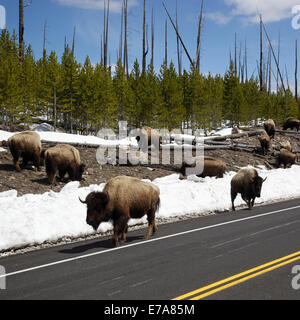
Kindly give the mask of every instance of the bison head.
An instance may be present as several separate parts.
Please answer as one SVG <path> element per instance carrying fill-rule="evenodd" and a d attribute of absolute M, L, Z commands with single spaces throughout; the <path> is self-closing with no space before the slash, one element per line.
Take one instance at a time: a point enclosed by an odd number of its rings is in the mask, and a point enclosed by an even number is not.
<path fill-rule="evenodd" d="M 106 207 L 109 201 L 109 196 L 107 193 L 103 192 L 91 192 L 87 197 L 85 201 L 79 200 L 83 203 L 87 205 L 87 214 L 86 223 L 91 226 L 92 226 L 95 231 L 97 230 L 101 222 L 105 222 L 109 221 L 111 217 L 110 216 L 106 211 Z"/>
<path fill-rule="evenodd" d="M 253 185 L 254 191 L 253 189 L 255 196 L 259 198 L 261 195 L 261 191 L 263 182 L 265 182 L 267 178 L 264 179 L 258 176 L 255 176 L 253 179 Z"/>

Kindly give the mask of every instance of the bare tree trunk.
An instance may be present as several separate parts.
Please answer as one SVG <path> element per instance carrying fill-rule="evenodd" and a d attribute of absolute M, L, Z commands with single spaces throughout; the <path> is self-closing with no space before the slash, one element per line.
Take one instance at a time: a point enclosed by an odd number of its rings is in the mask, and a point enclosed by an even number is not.
<path fill-rule="evenodd" d="M 146 0 L 144 0 L 144 4 L 143 19 L 143 44 L 142 61 L 142 75 L 145 75 L 146 67 L 146 54 L 147 56 L 146 49 L 146 16 Z"/>
<path fill-rule="evenodd" d="M 235 73 L 237 76 L 237 46 L 236 42 L 237 38 L 237 34 L 235 32 L 235 43 L 234 58 L 234 65 Z"/>
<path fill-rule="evenodd" d="M 164 62 L 167 67 L 168 64 L 168 56 L 167 41 L 167 19 L 165 22 L 165 60 Z"/>
<path fill-rule="evenodd" d="M 285 67 L 286 77 L 288 89 L 290 89 L 289 80 L 287 69 L 287 65 L 285 63 Z"/>
<path fill-rule="evenodd" d="M 45 57 L 46 53 L 46 39 L 47 41 L 46 37 L 47 21 L 48 20 L 45 20 L 43 34 L 43 57 Z"/>
<path fill-rule="evenodd" d="M 181 43 L 189 60 L 192 67 L 195 68 L 195 65 L 193 60 L 192 60 L 190 55 L 180 35 L 176 27 L 176 26 L 173 21 L 164 3 L 163 2 L 163 6 L 168 16 L 175 31 L 177 36 L 178 36 Z"/>
<path fill-rule="evenodd" d="M 121 27 L 120 38 L 119 51 L 119 55 L 118 59 L 121 61 L 122 61 L 122 57 L 123 41 L 123 26 L 124 10 L 124 0 L 122 3 L 121 20 Z"/>
<path fill-rule="evenodd" d="M 127 38 L 127 16 L 128 0 L 124 0 L 124 57 L 123 55 L 124 63 L 125 72 L 127 76 L 128 77 L 129 77 L 128 60 L 128 55 Z"/>
<path fill-rule="evenodd" d="M 260 14 L 260 62 L 259 77 L 260 87 L 260 91 L 263 91 L 263 42 L 262 23 L 262 17 Z"/>
<path fill-rule="evenodd" d="M 248 65 L 247 50 L 247 41 L 245 38 L 245 73 L 246 81 L 248 81 Z"/>
<path fill-rule="evenodd" d="M 280 65 L 280 45 L 281 41 L 280 37 L 280 33 L 279 31 L 278 42 L 278 54 L 277 52 L 278 65 Z M 277 68 L 276 84 L 277 86 L 277 93 L 278 95 L 279 87 L 279 73 Z"/>
<path fill-rule="evenodd" d="M 201 4 L 201 8 L 199 17 L 198 26 L 197 44 L 196 59 L 196 68 L 200 73 L 200 67 L 201 49 L 201 36 L 202 28 L 203 14 L 203 10 L 204 0 L 202 0 Z"/>
<path fill-rule="evenodd" d="M 152 7 L 152 11 L 151 26 L 151 66 L 154 67 L 154 32 L 155 34 L 154 25 L 154 11 Z"/>
<path fill-rule="evenodd" d="M 26 4 L 24 4 L 24 0 L 19 0 L 19 54 L 21 61 L 24 61 L 24 8 L 30 6 L 32 2 L 32 0 L 31 0 Z"/>
<path fill-rule="evenodd" d="M 271 48 L 271 50 L 274 60 L 276 64 L 277 70 L 278 71 L 282 86 L 285 94 L 286 94 L 286 91 L 283 79 L 282 74 L 280 71 L 279 66 L 279 64 L 276 58 L 273 48 L 272 44 L 269 37 L 266 29 L 261 19 L 261 23 L 264 29 L 264 31 L 267 37 L 269 44 Z"/>
<path fill-rule="evenodd" d="M 296 39 L 295 46 L 295 98 L 298 103 L 298 82 L 297 78 L 298 70 L 298 43 Z"/>
<path fill-rule="evenodd" d="M 269 91 L 268 89 L 269 95 L 271 95 L 272 89 L 272 61 L 271 50 L 270 48 L 269 66 Z"/>
<path fill-rule="evenodd" d="M 104 50 L 104 67 L 107 68 L 108 60 L 108 30 L 109 20 L 109 16 L 110 0 L 108 0 L 107 6 L 106 4 L 106 0 L 104 2 L 104 30 L 103 34 Z"/>
<path fill-rule="evenodd" d="M 177 51 L 178 67 L 178 73 L 180 77 L 182 74 L 181 58 L 180 51 L 180 47 L 179 38 L 177 35 Z M 176 0 L 176 27 L 178 31 L 178 1 Z"/>

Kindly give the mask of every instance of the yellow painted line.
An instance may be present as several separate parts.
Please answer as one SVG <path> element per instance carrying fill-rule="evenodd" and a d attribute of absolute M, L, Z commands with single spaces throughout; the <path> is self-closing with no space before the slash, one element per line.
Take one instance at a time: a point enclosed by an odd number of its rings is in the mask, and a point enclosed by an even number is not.
<path fill-rule="evenodd" d="M 294 253 L 278 259 L 272 261 L 256 267 L 243 272 L 227 278 L 214 283 L 206 286 L 187 293 L 173 299 L 171 300 L 182 300 L 193 296 L 197 294 L 208 290 L 223 284 L 234 280 L 238 278 L 243 277 L 249 274 L 257 271 L 275 264 L 277 264 L 283 261 L 294 257 L 300 255 L 300 251 Z M 299 261 L 300 257 L 298 257 L 294 259 Z"/>
<path fill-rule="evenodd" d="M 188 300 L 199 300 L 204 298 L 217 292 L 221 291 L 238 284 L 245 281 L 271 271 L 275 269 L 279 268 L 283 266 L 291 263 L 295 261 L 300 260 L 300 257 L 295 257 L 297 258 L 294 258 L 284 262 L 271 267 L 263 270 L 259 272 L 252 274 L 246 277 L 240 279 L 218 288 L 207 292 L 203 294 L 190 299 Z"/>

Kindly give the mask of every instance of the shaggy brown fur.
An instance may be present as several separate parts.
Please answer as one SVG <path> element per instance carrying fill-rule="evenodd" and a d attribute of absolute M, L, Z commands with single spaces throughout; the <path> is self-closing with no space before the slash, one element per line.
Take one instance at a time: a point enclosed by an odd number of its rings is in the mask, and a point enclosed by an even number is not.
<path fill-rule="evenodd" d="M 275 134 L 275 123 L 272 119 L 268 119 L 270 120 L 265 121 L 264 126 L 264 128 L 266 132 L 269 136 L 270 138 L 274 138 Z"/>
<path fill-rule="evenodd" d="M 271 140 L 269 136 L 265 130 L 258 138 L 260 142 L 262 150 L 263 155 L 266 155 L 270 148 L 271 142 Z"/>
<path fill-rule="evenodd" d="M 2 144 L 8 146 L 13 157 L 14 165 L 17 171 L 21 172 L 21 167 L 23 168 L 26 166 L 29 161 L 32 161 L 34 165 L 39 172 L 40 168 L 40 165 L 43 165 L 43 160 L 41 156 L 42 152 L 42 147 L 39 134 L 35 132 L 31 131 L 23 131 L 25 132 L 18 133 L 9 138 L 7 142 L 2 142 Z M 20 156 L 23 158 L 22 164 L 20 168 L 19 161 Z"/>
<path fill-rule="evenodd" d="M 257 170 L 250 168 L 245 168 L 247 169 L 242 169 L 232 178 L 231 183 L 231 190 L 232 210 L 235 211 L 234 201 L 238 193 L 240 193 L 243 199 L 247 204 L 250 210 L 254 206 L 255 198 L 261 196 L 261 191 L 262 185 L 265 180 L 258 176 Z"/>
<path fill-rule="evenodd" d="M 280 152 L 280 153 L 277 158 L 277 167 L 279 168 L 283 163 L 285 169 L 287 166 L 295 164 L 297 157 L 296 155 L 289 151 L 285 149 L 281 149 Z"/>
<path fill-rule="evenodd" d="M 215 159 L 215 158 L 207 156 L 204 156 L 204 165 L 203 171 L 201 174 L 197 174 L 198 177 L 202 177 L 203 178 L 209 176 L 207 177 L 212 177 L 223 178 L 224 174 L 225 173 L 227 169 L 226 165 L 223 161 Z M 183 164 L 181 168 L 180 167 L 180 171 L 182 175 L 186 175 L 186 168 L 195 168 L 196 164 L 199 166 L 203 160 L 202 156 L 198 158 L 196 158 L 196 160 L 194 164 L 190 165 L 185 162 Z"/>
<path fill-rule="evenodd" d="M 285 141 L 281 143 L 280 144 L 280 148 L 288 150 L 290 152 L 292 152 L 292 148 L 290 143 L 289 141 Z"/>
<path fill-rule="evenodd" d="M 297 129 L 297 131 L 299 131 L 300 125 L 300 121 L 298 119 L 294 118 L 287 118 L 283 126 L 283 130 L 292 129 L 290 130 Z"/>
<path fill-rule="evenodd" d="M 159 149 L 159 145 L 161 144 L 162 140 L 162 139 L 159 134 L 156 130 L 146 126 L 143 126 L 140 130 L 140 135 L 136 137 L 137 143 L 138 141 L 139 148 L 143 150 L 147 149 L 148 147 L 152 145 L 157 149 Z"/>
<path fill-rule="evenodd" d="M 55 182 L 55 178 L 58 169 L 59 173 L 60 179 L 64 179 L 63 178 L 67 172 L 71 180 L 76 180 L 80 181 L 85 168 L 85 165 L 81 163 L 79 151 L 75 147 L 65 144 L 61 144 L 50 148 L 45 151 L 45 158 L 46 170 L 49 182 L 52 186 Z"/>
<path fill-rule="evenodd" d="M 155 214 L 159 207 L 160 201 L 160 191 L 158 187 L 151 183 L 142 181 L 136 178 L 124 176 L 119 176 L 108 181 L 105 186 L 102 192 L 94 192 L 88 195 L 85 201 L 79 200 L 83 203 L 87 204 L 87 217 L 86 222 L 94 228 L 94 230 L 97 230 L 101 222 L 106 222 L 112 219 L 114 228 L 113 241 L 114 245 L 117 246 L 119 236 L 121 236 L 121 241 L 126 242 L 126 235 L 128 227 L 128 222 L 130 218 L 141 218 L 145 215 L 147 215 L 148 221 L 148 229 L 145 238 L 147 239 L 151 236 L 151 231 L 156 234 L 157 228 L 155 218 Z"/>

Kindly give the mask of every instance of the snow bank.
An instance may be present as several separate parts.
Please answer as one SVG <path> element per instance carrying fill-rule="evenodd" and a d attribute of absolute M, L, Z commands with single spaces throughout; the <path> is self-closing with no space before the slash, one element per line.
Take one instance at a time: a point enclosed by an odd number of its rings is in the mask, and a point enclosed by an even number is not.
<path fill-rule="evenodd" d="M 91 191 L 102 191 L 104 184 L 80 188 L 79 182 L 70 182 L 58 194 L 52 191 L 39 195 L 28 194 L 17 198 L 17 191 L 11 190 L 0 194 L 0 250 L 4 250 L 36 244 L 40 244 L 46 241 L 55 241 L 64 237 L 79 237 L 94 234 L 92 228 L 86 224 L 86 207 L 79 201 L 78 197 L 84 199 Z M 187 180 L 180 180 L 179 175 L 175 174 L 162 178 L 152 181 L 161 189 L 161 208 L 156 217 L 161 218 L 167 218 L 196 213 L 202 213 L 230 209 L 231 205 L 230 194 L 230 182 L 235 172 L 230 172 L 225 175 L 223 179 L 207 178 L 199 178 L 192 176 Z M 300 175 L 300 166 L 294 166 L 288 170 L 281 169 L 268 171 L 264 169 L 258 169 L 261 176 L 267 179 L 263 186 L 261 199 L 257 199 L 257 203 L 276 200 L 300 197 L 300 185 L 295 177 Z M 105 232 L 112 229 L 112 225 L 108 223 L 102 223 L 97 232 Z M 146 223 L 146 216 L 142 219 L 130 221 L 129 226 L 142 222 Z M 245 205 L 239 195 L 236 200 L 236 206 Z"/>
<path fill-rule="evenodd" d="M 89 145 L 97 147 L 98 146 L 106 146 L 125 145 L 123 146 L 132 145 L 137 145 L 135 138 L 129 138 L 118 140 L 108 140 L 102 139 L 96 136 L 88 136 L 64 133 L 47 131 L 38 131 L 37 133 L 39 134 L 42 141 L 45 142 L 70 143 L 74 143 L 84 145 Z M 0 130 L 0 140 L 8 140 L 14 133 Z"/>

